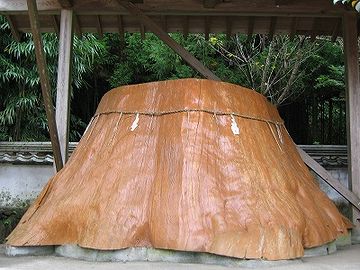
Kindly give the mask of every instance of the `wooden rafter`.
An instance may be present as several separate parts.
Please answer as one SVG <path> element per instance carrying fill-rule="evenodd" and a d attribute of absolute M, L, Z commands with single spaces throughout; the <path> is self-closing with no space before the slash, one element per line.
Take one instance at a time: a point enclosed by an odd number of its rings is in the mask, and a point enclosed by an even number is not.
<path fill-rule="evenodd" d="M 248 36 L 247 38 L 247 42 L 250 42 L 254 32 L 254 17 L 249 17 L 248 19 L 248 23 L 247 36 Z"/>
<path fill-rule="evenodd" d="M 96 17 L 96 24 L 97 32 L 100 38 L 104 37 L 103 36 L 103 31 L 102 27 L 101 18 L 98 14 Z"/>
<path fill-rule="evenodd" d="M 232 22 L 233 18 L 229 17 L 226 17 L 226 35 L 228 39 L 230 39 L 232 35 Z"/>
<path fill-rule="evenodd" d="M 18 42 L 20 42 L 21 37 L 16 25 L 16 24 L 13 19 L 12 16 L 8 15 L 6 17 L 10 27 L 11 33 L 14 39 Z"/>
<path fill-rule="evenodd" d="M 206 41 L 209 40 L 209 36 L 211 24 L 211 18 L 208 16 L 206 16 L 204 22 L 205 23 L 204 27 L 205 31 L 204 32 L 204 36 Z"/>
<path fill-rule="evenodd" d="M 74 14 L 73 17 L 74 28 L 76 35 L 80 37 L 82 34 L 82 32 L 80 22 L 78 16 L 79 15 Z"/>
<path fill-rule="evenodd" d="M 276 29 L 277 19 L 277 17 L 271 17 L 269 31 L 268 36 L 269 40 L 272 40 Z"/>
<path fill-rule="evenodd" d="M 303 150 L 301 148 L 297 147 L 297 149 L 299 153 L 305 164 L 309 167 L 332 187 L 355 207 L 359 210 L 360 210 L 360 201 L 359 197 L 349 190 L 344 186 L 337 180 L 333 178 L 329 172 L 318 163 L 310 156 Z"/>
<path fill-rule="evenodd" d="M 58 23 L 56 15 L 53 15 L 52 18 L 53 24 L 55 31 L 55 33 L 59 36 L 60 29 L 59 22 Z"/>
<path fill-rule="evenodd" d="M 221 0 L 203 0 L 203 6 L 206 8 L 215 8 L 215 6 L 221 2 Z"/>
<path fill-rule="evenodd" d="M 185 39 L 187 39 L 189 32 L 189 18 L 188 16 L 184 16 L 183 19 L 183 35 Z"/>
<path fill-rule="evenodd" d="M 297 27 L 298 19 L 295 17 L 294 16 L 291 20 L 291 24 L 289 34 L 291 40 L 293 40 L 297 32 Z"/>
<path fill-rule="evenodd" d="M 209 79 L 220 81 L 220 79 L 214 74 L 197 59 L 173 39 L 159 26 L 150 18 L 146 15 L 137 7 L 132 2 L 118 0 L 118 3 L 126 9 L 141 22 L 160 39 L 177 53 L 188 63 L 196 70 L 205 77 Z"/>
<path fill-rule="evenodd" d="M 118 17 L 117 15 L 118 25 L 118 32 L 120 39 L 120 48 L 123 48 L 125 45 L 125 33 L 124 28 L 123 19 L 121 15 L 119 15 Z"/>
<path fill-rule="evenodd" d="M 58 0 L 58 1 L 62 8 L 63 8 L 67 9 L 72 7 L 73 5 L 71 0 Z"/>
<path fill-rule="evenodd" d="M 144 40 L 145 40 L 146 36 L 145 35 L 145 28 L 144 24 L 141 23 L 140 26 L 141 39 Z"/>
<path fill-rule="evenodd" d="M 168 32 L 167 17 L 168 16 L 162 15 L 161 18 L 161 23 L 162 29 L 166 32 Z"/>
<path fill-rule="evenodd" d="M 39 27 L 38 13 L 37 11 L 36 0 L 27 0 L 29 17 L 32 31 L 35 49 L 36 59 L 38 70 L 40 77 L 40 81 L 47 119 L 48 123 L 51 142 L 54 155 L 55 165 L 58 172 L 63 166 L 60 147 L 58 134 L 55 117 L 54 108 L 51 95 L 51 90 L 48 72 L 45 54 L 43 50 L 43 45 Z"/>
<path fill-rule="evenodd" d="M 314 18 L 313 21 L 311 33 L 310 38 L 311 42 L 314 42 L 318 33 L 317 28 L 318 30 L 318 19 L 316 18 Z"/>
<path fill-rule="evenodd" d="M 340 19 L 338 19 L 338 21 L 335 26 L 332 33 L 331 41 L 334 42 L 335 42 L 339 34 L 342 23 L 342 20 Z"/>

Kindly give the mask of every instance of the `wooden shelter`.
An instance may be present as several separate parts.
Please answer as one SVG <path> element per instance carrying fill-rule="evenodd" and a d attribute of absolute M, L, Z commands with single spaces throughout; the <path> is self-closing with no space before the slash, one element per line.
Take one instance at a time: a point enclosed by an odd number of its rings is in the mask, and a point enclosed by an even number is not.
<path fill-rule="evenodd" d="M 343 36 L 346 61 L 347 103 L 347 124 L 350 184 L 352 192 L 342 186 L 308 156 L 301 152 L 304 161 L 353 204 L 354 208 L 353 222 L 359 227 L 360 212 L 355 209 L 360 209 L 360 136 L 360 90 L 358 52 L 358 14 L 350 7 L 343 5 L 333 5 L 331 0 L 192 0 L 136 0 L 132 1 L 106 0 L 0 0 L 0 13 L 7 16 L 14 38 L 19 39 L 20 33 L 32 31 L 36 49 L 37 61 L 55 159 L 57 168 L 61 168 L 63 163 L 67 161 L 69 114 L 69 98 L 72 38 L 73 32 L 79 35 L 84 32 L 95 32 L 101 35 L 105 32 L 116 32 L 122 35 L 127 31 L 144 33 L 149 31 L 154 33 L 173 49 L 206 78 L 220 80 L 211 71 L 170 37 L 167 33 L 181 31 L 185 36 L 189 33 L 204 33 L 206 38 L 211 33 L 223 32 L 230 36 L 235 33 L 244 33 L 250 35 L 257 33 L 263 33 L 271 36 L 275 34 L 308 35 L 314 39 L 318 35 L 328 35 L 335 39 L 339 36 Z M 43 51 L 40 33 L 49 31 L 57 32 L 60 38 L 56 108 L 56 118 L 54 112 L 50 94 L 50 88 Z"/>

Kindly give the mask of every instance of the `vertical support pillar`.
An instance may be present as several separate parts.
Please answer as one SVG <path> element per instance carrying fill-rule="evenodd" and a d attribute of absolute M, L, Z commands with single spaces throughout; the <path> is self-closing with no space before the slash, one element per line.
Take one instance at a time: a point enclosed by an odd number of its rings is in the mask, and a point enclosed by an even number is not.
<path fill-rule="evenodd" d="M 347 139 L 348 151 L 349 169 L 348 167 L 349 175 L 349 188 L 358 196 L 360 196 L 360 115 L 360 87 L 359 72 L 357 24 L 357 17 L 355 13 L 349 13 L 344 15 L 343 20 L 343 33 L 345 57 L 346 85 L 346 104 L 347 126 Z M 360 213 L 357 209 L 353 208 L 353 222 L 355 226 L 353 230 L 353 242 L 360 242 Z"/>
<path fill-rule="evenodd" d="M 53 104 L 51 94 L 51 90 L 46 59 L 44 51 L 43 46 L 40 30 L 40 26 L 37 7 L 36 0 L 27 0 L 28 11 L 34 44 L 36 57 L 37 66 L 39 74 L 42 93 L 49 130 L 54 159 L 57 172 L 62 169 L 63 165 L 61 157 L 61 152 L 60 148 L 58 135 Z"/>
<path fill-rule="evenodd" d="M 56 120 L 63 163 L 65 164 L 68 158 L 69 133 L 70 111 L 70 102 L 71 76 L 73 29 L 73 10 L 63 9 L 61 12 L 60 26 L 59 41 L 59 56 L 58 63 L 57 86 L 56 109 Z"/>

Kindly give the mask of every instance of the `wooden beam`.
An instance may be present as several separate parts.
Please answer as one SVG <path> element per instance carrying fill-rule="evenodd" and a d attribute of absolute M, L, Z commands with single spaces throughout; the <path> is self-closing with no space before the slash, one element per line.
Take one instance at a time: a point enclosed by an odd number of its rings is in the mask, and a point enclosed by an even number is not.
<path fill-rule="evenodd" d="M 100 15 L 97 15 L 96 18 L 96 22 L 97 32 L 100 38 L 103 38 L 103 31 L 102 26 L 101 19 Z"/>
<path fill-rule="evenodd" d="M 350 13 L 343 16 L 343 35 L 345 56 L 346 86 L 346 106 L 347 128 L 347 139 L 349 167 L 349 185 L 351 190 L 358 196 L 360 196 L 360 116 L 360 90 L 359 67 L 358 42 L 357 31 L 357 13 Z M 360 217 L 360 212 L 355 210 L 353 212 L 353 220 L 355 223 Z M 358 232 L 360 242 L 360 224 L 356 223 L 357 227 L 356 228 Z"/>
<path fill-rule="evenodd" d="M 311 31 L 310 40 L 312 42 L 314 42 L 316 38 L 316 37 L 318 34 L 317 27 L 318 29 L 318 20 L 319 19 L 315 18 L 314 17 Z"/>
<path fill-rule="evenodd" d="M 360 200 L 358 196 L 349 190 L 339 182 L 339 181 L 332 177 L 330 173 L 318 163 L 309 155 L 303 150 L 299 147 L 297 147 L 297 149 L 299 153 L 305 164 L 324 180 L 341 195 L 347 200 L 356 208 L 360 211 Z"/>
<path fill-rule="evenodd" d="M 226 33 L 227 39 L 230 39 L 232 35 L 232 22 L 233 18 L 231 17 L 226 17 Z"/>
<path fill-rule="evenodd" d="M 77 14 L 73 14 L 73 24 L 75 32 L 78 37 L 81 37 L 82 36 L 82 32 L 80 22 Z"/>
<path fill-rule="evenodd" d="M 72 49 L 73 35 L 73 12 L 70 8 L 61 10 L 59 44 L 58 72 L 57 73 L 57 87 L 56 110 L 56 119 L 63 164 L 67 163 L 68 157 L 69 133 L 70 113 L 71 80 Z"/>
<path fill-rule="evenodd" d="M 18 42 L 20 42 L 21 36 L 18 30 L 17 29 L 16 23 L 14 21 L 12 16 L 8 15 L 7 14 L 6 18 L 9 24 L 9 25 L 11 32 L 12 35 L 14 39 Z"/>
<path fill-rule="evenodd" d="M 216 5 L 220 2 L 222 1 L 218 0 L 203 0 L 203 4 L 204 8 L 215 8 Z"/>
<path fill-rule="evenodd" d="M 290 39 L 293 40 L 296 34 L 297 30 L 297 19 L 296 17 L 292 17 L 291 20 L 291 24 L 289 34 Z"/>
<path fill-rule="evenodd" d="M 247 37 L 247 41 L 245 42 L 249 43 L 251 41 L 254 31 L 254 17 L 248 17 L 248 24 Z"/>
<path fill-rule="evenodd" d="M 50 136 L 54 157 L 55 165 L 58 172 L 63 166 L 59 141 L 56 123 L 53 104 L 51 95 L 51 91 L 49 78 L 45 54 L 43 50 L 43 45 L 39 28 L 40 28 L 39 24 L 37 8 L 36 4 L 36 0 L 27 0 L 28 9 L 30 21 L 33 37 L 35 49 L 36 59 L 38 71 L 39 73 L 42 92 L 45 108 L 49 129 Z"/>
<path fill-rule="evenodd" d="M 58 1 L 62 8 L 67 9 L 71 8 L 73 5 L 71 0 L 58 0 Z"/>
<path fill-rule="evenodd" d="M 204 23 L 205 24 L 204 27 L 204 36 L 206 41 L 210 40 L 209 39 L 209 36 L 211 24 L 211 18 L 209 16 L 205 16 Z"/>
<path fill-rule="evenodd" d="M 333 42 L 335 42 L 339 34 L 342 23 L 342 20 L 340 19 L 339 18 L 333 30 L 331 40 Z"/>
<path fill-rule="evenodd" d="M 269 30 L 268 37 L 269 40 L 272 40 L 275 32 L 277 21 L 277 17 L 271 17 Z"/>
<path fill-rule="evenodd" d="M 56 15 L 51 16 L 52 18 L 52 19 L 55 32 L 57 35 L 58 37 L 60 32 L 60 27 L 58 22 L 57 19 Z"/>
<path fill-rule="evenodd" d="M 151 31 L 166 44 L 182 57 L 182 58 L 196 70 L 205 77 L 209 79 L 220 81 L 220 79 L 214 74 L 197 59 L 173 39 L 160 27 L 154 22 L 131 2 L 118 0 L 119 4 L 129 11 L 129 13 L 136 17 Z"/>
<path fill-rule="evenodd" d="M 186 40 L 188 38 L 189 30 L 189 18 L 188 16 L 184 16 L 183 21 L 183 35 Z"/>
<path fill-rule="evenodd" d="M 123 19 L 121 15 L 119 15 L 118 17 L 117 15 L 118 25 L 118 31 L 120 42 L 120 47 L 123 48 L 124 48 L 125 44 L 125 33 L 124 28 Z"/>
<path fill-rule="evenodd" d="M 145 35 L 145 28 L 144 24 L 141 23 L 140 26 L 141 39 L 144 40 L 145 40 L 146 36 Z"/>
<path fill-rule="evenodd" d="M 168 32 L 167 20 L 167 16 L 163 15 L 161 17 L 161 25 L 164 32 Z"/>

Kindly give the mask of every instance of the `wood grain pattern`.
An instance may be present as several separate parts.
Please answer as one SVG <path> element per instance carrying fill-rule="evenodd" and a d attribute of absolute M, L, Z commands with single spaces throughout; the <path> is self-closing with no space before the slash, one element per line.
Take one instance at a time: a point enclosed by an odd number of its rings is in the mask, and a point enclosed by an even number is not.
<path fill-rule="evenodd" d="M 65 165 L 68 159 L 69 131 L 70 115 L 71 78 L 72 62 L 73 24 L 73 11 L 64 9 L 61 12 L 60 32 L 59 39 L 59 55 L 58 62 L 57 85 L 56 110 L 56 121 L 59 138 L 60 147 L 61 147 L 62 160 Z"/>
<path fill-rule="evenodd" d="M 343 17 L 344 37 L 345 65 L 346 75 L 346 97 L 347 135 L 349 169 L 350 189 L 358 196 L 360 196 L 360 136 L 359 138 L 360 130 L 360 91 L 359 68 L 358 52 L 357 25 L 357 16 L 351 15 Z M 353 220 L 360 230 L 360 212 L 354 209 L 353 214 Z"/>
<path fill-rule="evenodd" d="M 18 246 L 76 244 L 87 248 L 109 250 L 138 246 L 187 251 L 206 252 L 241 258 L 274 260 L 301 257 L 304 249 L 324 244 L 345 233 L 350 224 L 321 190 L 301 158 L 292 140 L 287 134 L 277 110 L 262 95 L 236 85 L 208 80 L 184 79 L 120 87 L 108 92 L 101 101 L 91 125 L 64 168 L 52 178 L 9 237 L 8 244 Z M 241 133 L 236 136 L 231 129 L 235 122 Z M 171 112 L 176 112 L 154 116 L 150 112 Z M 250 115 L 252 119 L 235 115 Z M 141 111 L 149 114 L 136 115 Z"/>

